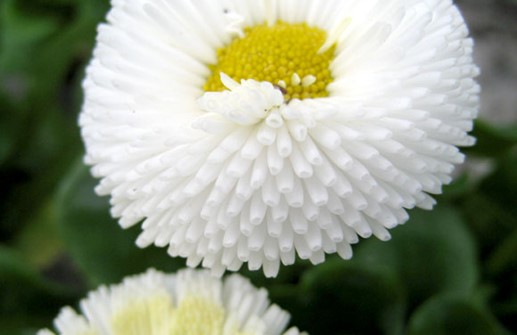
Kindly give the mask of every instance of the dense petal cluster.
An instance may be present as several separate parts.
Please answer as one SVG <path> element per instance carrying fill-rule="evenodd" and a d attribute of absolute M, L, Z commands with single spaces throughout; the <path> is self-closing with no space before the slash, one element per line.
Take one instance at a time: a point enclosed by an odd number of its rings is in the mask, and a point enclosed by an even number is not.
<path fill-rule="evenodd" d="M 152 269 L 143 274 L 125 278 L 122 283 L 108 287 L 104 286 L 90 293 L 80 304 L 83 315 L 78 314 L 70 307 L 63 308 L 55 321 L 57 334 L 76 335 L 198 335 L 204 334 L 223 335 L 301 335 L 295 327 L 284 332 L 290 316 L 277 306 L 270 304 L 265 289 L 256 289 L 245 277 L 235 274 L 223 280 L 213 277 L 205 270 L 195 270 L 187 269 L 174 274 L 165 274 Z M 38 335 L 53 335 L 52 331 L 46 329 L 38 331 Z"/>
<path fill-rule="evenodd" d="M 100 25 L 97 45 L 84 83 L 85 101 L 80 123 L 87 151 L 86 160 L 95 176 L 101 178 L 97 193 L 111 196 L 112 214 L 124 228 L 142 222 L 143 231 L 137 241 L 139 246 L 167 246 L 170 255 L 186 257 L 190 266 L 201 264 L 219 275 L 226 269 L 238 270 L 245 261 L 254 270 L 262 267 L 267 276 L 275 276 L 281 264 L 292 264 L 297 256 L 319 264 L 327 254 L 337 253 L 344 258 L 352 257 L 351 244 L 373 235 L 382 240 L 390 239 L 388 230 L 408 220 L 407 210 L 416 207 L 430 209 L 435 204 L 430 194 L 440 194 L 442 185 L 450 182 L 454 166 L 465 159 L 456 147 L 472 145 L 475 141 L 467 134 L 478 111 L 479 87 L 474 79 L 479 72 L 472 60 L 473 43 L 460 13 L 450 0 L 303 0 L 230 0 L 226 1 L 114 0 L 107 24 Z M 332 78 L 326 97 L 310 99 L 286 99 L 279 84 L 219 74 L 225 90 L 218 92 L 203 92 L 219 50 L 244 34 L 245 28 L 279 21 L 318 27 L 328 34 L 322 49 L 336 48 L 330 67 Z M 294 84 L 312 85 L 315 77 L 298 78 L 293 72 Z"/>

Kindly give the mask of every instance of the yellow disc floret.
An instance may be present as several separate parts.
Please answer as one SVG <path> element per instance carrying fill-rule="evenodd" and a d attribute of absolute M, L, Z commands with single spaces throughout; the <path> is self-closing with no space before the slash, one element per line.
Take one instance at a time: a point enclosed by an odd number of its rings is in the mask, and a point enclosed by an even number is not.
<path fill-rule="evenodd" d="M 254 335 L 250 333 L 239 332 L 237 320 L 232 321 L 226 320 L 226 313 L 224 307 L 215 301 L 202 297 L 191 295 L 184 297 L 178 305 L 174 306 L 170 296 L 166 294 L 159 294 L 154 296 L 128 301 L 125 307 L 114 314 L 111 320 L 111 328 L 114 335 L 222 335 L 225 329 L 236 335 Z"/>
<path fill-rule="evenodd" d="M 266 24 L 245 28 L 243 37 L 235 39 L 227 46 L 217 50 L 218 62 L 210 66 L 211 74 L 204 86 L 204 91 L 221 91 L 225 89 L 220 79 L 220 72 L 224 73 L 237 81 L 244 79 L 253 79 L 259 81 L 267 81 L 278 87 L 284 94 L 285 100 L 323 97 L 328 96 L 327 85 L 332 82 L 332 78 L 329 66 L 334 57 L 335 45 L 324 51 L 320 50 L 327 37 L 326 32 L 321 29 L 309 26 L 305 23 L 289 24 L 280 21 L 271 26 Z"/>
<path fill-rule="evenodd" d="M 114 335 L 130 335 L 153 334 L 170 334 L 171 322 L 172 318 L 175 313 L 173 307 L 171 299 L 167 293 L 163 293 L 158 295 L 126 302 L 125 307 L 115 313 L 112 318 L 112 331 Z"/>
<path fill-rule="evenodd" d="M 224 324 L 224 311 L 223 307 L 205 298 L 191 296 L 182 300 L 173 316 L 172 320 L 173 320 L 169 334 L 172 335 L 185 335 L 216 334 L 220 334 Z"/>

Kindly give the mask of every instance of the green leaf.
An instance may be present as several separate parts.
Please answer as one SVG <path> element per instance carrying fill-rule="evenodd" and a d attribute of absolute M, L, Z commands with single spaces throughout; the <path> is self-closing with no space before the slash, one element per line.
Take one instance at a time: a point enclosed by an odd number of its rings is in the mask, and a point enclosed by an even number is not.
<path fill-rule="evenodd" d="M 503 323 L 507 329 L 515 331 L 517 331 L 517 292 L 515 292 L 517 289 L 517 276 L 514 275 L 512 289 L 513 287 L 514 292 L 503 292 L 504 296 L 508 296 L 513 293 L 513 296 L 504 303 L 499 303 L 494 307 L 492 309 L 497 316 L 501 323 Z"/>
<path fill-rule="evenodd" d="M 302 289 L 298 298 L 302 300 L 302 308 L 293 315 L 293 324 L 313 334 L 400 334 L 403 326 L 404 314 L 405 309 L 403 288 L 394 273 L 385 269 L 375 268 L 353 261 L 348 262 L 334 258 L 306 272 L 302 279 Z"/>
<path fill-rule="evenodd" d="M 502 207 L 500 202 L 490 198 L 487 194 L 478 190 L 465 198 L 462 205 L 465 216 L 470 227 L 477 237 L 481 252 L 485 253 L 486 250 L 491 251 L 495 245 L 499 244 L 501 240 L 510 234 L 514 228 L 514 217 L 510 214 Z"/>
<path fill-rule="evenodd" d="M 49 198 L 47 202 L 36 214 L 33 219 L 28 222 L 17 234 L 12 244 L 25 259 L 31 264 L 42 268 L 47 266 L 52 263 L 62 250 L 62 242 L 58 234 L 55 213 L 55 203 Z"/>
<path fill-rule="evenodd" d="M 410 308 L 414 307 L 435 294 L 443 292 L 453 292 L 468 294 L 477 283 L 478 275 L 478 267 L 473 239 L 457 212 L 450 207 L 438 206 L 433 211 L 414 210 L 410 211 L 410 220 L 405 224 L 392 230 L 392 241 L 383 242 L 371 239 L 360 244 L 353 259 L 373 268 L 388 268 L 394 271 L 406 289 Z"/>
<path fill-rule="evenodd" d="M 74 16 L 64 18 L 61 11 L 53 10 L 55 5 L 49 6 L 37 4 L 33 1 L 18 1 L 8 0 L 0 2 L 0 65 L 0 87 L 0 99 L 5 95 L 8 108 L 0 121 L 6 118 L 9 122 L 1 124 L 0 128 L 8 128 L 9 132 L 0 131 L 7 138 L 5 148 L 5 156 L 1 158 L 5 164 L 0 169 L 0 180 L 3 192 L 0 196 L 0 210 L 3 214 L 0 220 L 1 241 L 11 241 L 34 217 L 48 201 L 49 196 L 53 195 L 57 184 L 69 168 L 70 164 L 79 153 L 82 147 L 76 122 L 76 115 L 79 109 L 76 101 L 82 100 L 78 95 L 72 96 L 74 91 L 79 93 L 81 69 L 89 57 L 95 34 L 95 27 L 104 14 L 107 7 L 105 0 L 94 0 L 77 3 L 73 9 Z M 10 86 L 8 81 L 11 75 L 24 82 L 27 91 L 21 98 L 4 88 Z M 33 31 L 24 25 L 39 25 L 39 21 L 46 22 L 47 18 L 59 28 Z M 17 56 L 22 64 L 17 66 L 8 63 L 7 58 Z M 30 199 L 31 208 L 27 210 L 27 199 Z M 3 70 L 9 72 L 8 76 L 3 75 Z M 11 45 L 10 39 L 19 44 Z M 25 38 L 26 33 L 27 42 L 18 41 Z M 24 36 L 13 36 L 20 33 Z M 30 61 L 24 61 L 27 56 Z"/>
<path fill-rule="evenodd" d="M 418 309 L 410 319 L 408 335 L 454 335 L 458 334 L 481 335 L 499 335 L 508 334 L 488 311 L 483 307 L 461 296 L 449 295 L 439 295 L 429 300 Z"/>
<path fill-rule="evenodd" d="M 498 160 L 496 168 L 493 173 L 484 180 L 482 182 L 480 186 L 480 191 L 485 194 L 498 203 L 515 218 L 517 218 L 517 199 L 515 196 L 515 191 L 517 188 L 517 150 L 504 156 L 499 160 Z M 515 228 L 517 228 L 517 220 L 514 220 L 513 223 Z"/>
<path fill-rule="evenodd" d="M 15 150 L 15 140 L 17 136 L 17 131 L 18 127 L 19 119 L 14 111 L 12 104 L 8 96 L 2 92 L 1 87 L 0 88 L 0 157 L 0 167 L 4 165 L 4 163 L 9 155 Z"/>
<path fill-rule="evenodd" d="M 517 152 L 513 152 L 497 160 L 494 170 L 491 174 L 483 179 L 476 188 L 472 190 L 471 194 L 463 199 L 460 203 L 468 223 L 477 236 L 483 258 L 500 245 L 502 240 L 513 233 L 517 228 L 517 199 L 515 195 L 517 184 Z"/>
<path fill-rule="evenodd" d="M 94 192 L 94 187 L 98 181 L 92 178 L 83 164 L 79 161 L 70 173 L 64 180 L 57 202 L 58 219 L 65 245 L 81 270 L 94 286 L 121 281 L 124 276 L 145 271 L 148 267 L 152 267 L 166 271 L 173 271 L 185 266 L 185 260 L 171 258 L 164 249 L 159 249 L 152 246 L 145 249 L 140 249 L 134 244 L 140 229 L 138 225 L 125 232 L 109 214 L 110 206 L 107 198 L 97 196 Z"/>
<path fill-rule="evenodd" d="M 48 288 L 49 286 L 43 282 L 38 273 L 14 250 L 3 245 L 0 245 L 0 279 L 4 282 L 19 282 L 29 286 L 44 290 Z"/>
<path fill-rule="evenodd" d="M 464 173 L 459 176 L 455 178 L 451 184 L 443 186 L 443 194 L 436 197 L 439 203 L 445 200 L 449 201 L 461 198 L 468 195 L 468 193 L 472 191 L 473 187 L 472 183 L 467 173 Z"/>
<path fill-rule="evenodd" d="M 517 124 L 511 124 L 503 126 L 496 126 L 479 119 L 475 122 L 475 126 L 472 134 L 477 140 L 476 145 L 463 151 L 469 154 L 473 154 L 481 156 L 494 157 L 500 156 L 506 153 L 517 144 Z"/>
<path fill-rule="evenodd" d="M 517 273 L 517 228 L 513 233 L 502 241 L 500 243 L 492 254 L 488 260 L 487 264 L 488 270 L 491 275 L 500 275 L 506 272 L 513 272 Z"/>
<path fill-rule="evenodd" d="M 27 261 L 14 250 L 0 245 L 0 285 L 2 293 L 0 296 L 0 334 L 14 333 L 15 330 L 30 326 L 39 327 L 45 324 L 63 305 L 71 302 L 72 292 L 44 279 Z M 10 329 L 9 333 L 6 329 Z"/>
<path fill-rule="evenodd" d="M 0 5 L 0 31 L 2 32 L 0 36 L 0 70 L 12 72 L 25 70 L 30 66 L 34 56 L 34 52 L 36 48 L 58 30 L 59 26 L 59 20 L 55 17 L 51 15 L 39 15 L 30 11 L 22 10 L 19 2 L 11 0 L 5 0 Z"/>
<path fill-rule="evenodd" d="M 18 326 L 15 326 L 11 324 L 10 320 L 4 320 L 0 317 L 0 334 L 5 335 L 33 335 L 39 330 L 36 328 L 32 328 L 25 326 L 22 328 Z"/>

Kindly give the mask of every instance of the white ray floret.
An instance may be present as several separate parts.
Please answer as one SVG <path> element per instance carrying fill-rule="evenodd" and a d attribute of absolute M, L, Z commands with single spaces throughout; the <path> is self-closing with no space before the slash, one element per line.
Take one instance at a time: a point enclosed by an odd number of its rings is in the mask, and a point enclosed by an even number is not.
<path fill-rule="evenodd" d="M 450 182 L 454 167 L 465 159 L 456 147 L 473 145 L 474 139 L 468 135 L 478 111 L 479 87 L 474 79 L 479 73 L 472 60 L 473 43 L 460 13 L 450 0 L 276 1 L 235 0 L 221 1 L 115 0 L 107 22 L 99 27 L 98 42 L 84 83 L 85 101 L 80 123 L 87 151 L 86 160 L 95 176 L 101 178 L 96 192 L 111 196 L 112 214 L 124 228 L 142 222 L 143 231 L 136 242 L 140 246 L 168 246 L 169 255 L 186 257 L 190 266 L 201 264 L 217 274 L 240 268 L 245 261 L 250 269 L 262 268 L 267 276 L 275 276 L 281 264 L 292 264 L 297 256 L 319 264 L 331 252 L 350 259 L 352 253 L 350 245 L 373 235 L 382 240 L 390 239 L 388 230 L 408 220 L 407 210 L 416 207 L 431 209 L 435 202 L 431 195 L 441 193 L 441 186 Z M 288 83 L 282 80 L 275 83 L 250 79 L 236 80 L 221 72 L 220 77 L 226 89 L 220 92 L 204 92 L 203 86 L 217 57 L 217 50 L 243 35 L 245 27 L 280 21 L 290 23 L 306 22 L 327 32 L 326 51 L 335 44 L 335 55 L 330 67 L 333 80 L 327 87 L 329 97 L 286 100 L 282 91 Z M 305 87 L 319 84 L 316 76 L 293 73 L 290 84 Z"/>

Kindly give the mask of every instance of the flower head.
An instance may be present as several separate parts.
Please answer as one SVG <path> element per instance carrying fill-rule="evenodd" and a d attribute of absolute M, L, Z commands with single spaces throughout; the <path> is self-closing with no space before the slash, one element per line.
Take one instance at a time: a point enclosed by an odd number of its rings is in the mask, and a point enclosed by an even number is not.
<path fill-rule="evenodd" d="M 430 194 L 440 194 L 442 185 L 449 183 L 454 166 L 465 159 L 456 146 L 473 145 L 474 139 L 467 135 L 478 109 L 477 67 L 472 63 L 472 42 L 460 13 L 450 0 L 325 0 L 236 0 L 220 1 L 114 0 L 107 22 L 99 27 L 97 46 L 84 83 L 86 99 L 80 121 L 87 152 L 86 160 L 96 177 L 102 178 L 96 192 L 111 196 L 112 213 L 124 228 L 143 221 L 138 246 L 168 246 L 170 255 L 186 257 L 190 266 L 201 264 L 220 274 L 226 269 L 238 270 L 245 261 L 250 269 L 263 269 L 267 276 L 275 276 L 281 264 L 292 264 L 297 256 L 319 264 L 327 254 L 337 253 L 345 259 L 352 256 L 351 244 L 373 235 L 382 240 L 390 239 L 388 230 L 408 220 L 406 209 L 417 207 L 429 209 L 435 204 Z"/>
<path fill-rule="evenodd" d="M 122 283 L 107 287 L 103 286 L 89 294 L 80 304 L 83 315 L 78 314 L 70 307 L 63 308 L 54 323 L 59 334 L 76 335 L 201 335 L 207 334 L 222 335 L 259 335 L 263 334 L 274 335 L 298 335 L 301 333 L 294 327 L 283 333 L 289 318 L 288 314 L 277 306 L 270 304 L 265 289 L 256 289 L 245 277 L 235 274 L 223 280 L 213 277 L 205 270 L 195 270 L 187 269 L 174 274 L 166 274 L 150 269 L 144 274 L 125 278 Z M 41 330 L 37 335 L 52 335 L 51 330 Z"/>

